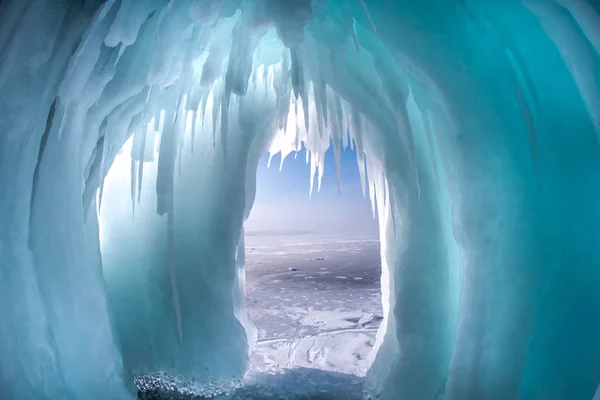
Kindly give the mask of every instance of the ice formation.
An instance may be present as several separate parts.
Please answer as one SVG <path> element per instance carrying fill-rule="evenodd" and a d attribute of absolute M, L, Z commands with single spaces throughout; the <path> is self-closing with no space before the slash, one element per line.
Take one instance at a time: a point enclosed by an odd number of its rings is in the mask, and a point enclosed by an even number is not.
<path fill-rule="evenodd" d="M 355 146 L 364 186 L 380 222 L 383 267 L 382 288 L 385 318 L 367 376 L 364 396 L 386 399 L 593 399 L 600 380 L 600 254 L 600 193 L 597 182 L 600 171 L 600 9 L 595 2 L 583 0 L 397 0 L 146 0 L 6 0 L 0 2 L 0 388 L 1 397 L 16 400 L 132 399 L 136 386 L 195 394 L 225 393 L 240 384 L 255 334 L 244 308 L 244 246 L 242 225 L 253 204 L 256 166 L 264 151 L 282 152 L 282 158 L 306 145 L 312 188 L 319 185 L 329 146 L 339 161 L 340 146 Z M 99 232 L 98 213 L 110 188 L 103 184 L 117 153 L 127 141 L 131 147 L 126 208 L 105 210 L 109 222 Z M 100 252 L 100 233 L 111 239 Z"/>

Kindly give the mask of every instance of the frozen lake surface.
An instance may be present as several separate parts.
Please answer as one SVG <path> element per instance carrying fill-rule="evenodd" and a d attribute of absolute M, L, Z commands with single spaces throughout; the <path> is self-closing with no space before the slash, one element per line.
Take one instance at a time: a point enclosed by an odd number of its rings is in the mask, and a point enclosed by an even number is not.
<path fill-rule="evenodd" d="M 380 284 L 381 269 L 380 264 L 379 239 L 370 237 L 365 238 L 312 235 L 268 235 L 250 236 L 246 238 L 247 257 L 246 262 L 248 304 L 252 318 L 258 329 L 258 343 L 251 357 L 251 372 L 279 372 L 285 369 L 300 368 L 312 368 L 364 377 L 368 368 L 367 358 L 372 348 L 377 330 L 382 319 Z"/>

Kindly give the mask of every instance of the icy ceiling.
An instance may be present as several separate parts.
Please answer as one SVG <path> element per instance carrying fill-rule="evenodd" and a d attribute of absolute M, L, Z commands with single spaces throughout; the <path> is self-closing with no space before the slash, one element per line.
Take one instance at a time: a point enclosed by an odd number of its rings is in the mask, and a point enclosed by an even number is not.
<path fill-rule="evenodd" d="M 257 161 L 265 151 L 289 153 L 307 145 L 312 184 L 319 185 L 325 153 L 330 146 L 339 159 L 340 146 L 353 145 L 380 224 L 383 266 L 382 288 L 385 317 L 364 389 L 366 395 L 389 399 L 593 399 L 600 377 L 600 205 L 600 25 L 599 8 L 592 0 L 204 0 L 3 0 L 0 5 L 0 394 L 14 400 L 130 399 L 136 387 L 215 395 L 240 384 L 254 338 L 244 305 L 244 265 L 243 222 L 252 207 Z M 112 245 L 101 257 L 97 213 L 101 204 L 104 179 L 117 152 L 133 134 L 130 198 L 136 208 L 135 221 L 115 217 Z"/>

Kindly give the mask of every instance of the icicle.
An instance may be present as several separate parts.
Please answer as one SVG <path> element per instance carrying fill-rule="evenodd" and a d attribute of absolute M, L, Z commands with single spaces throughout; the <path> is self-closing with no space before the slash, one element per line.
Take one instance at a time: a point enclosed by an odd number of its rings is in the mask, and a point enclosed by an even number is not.
<path fill-rule="evenodd" d="M 145 154 L 146 152 L 146 146 L 148 126 L 146 126 L 145 129 L 141 129 L 140 131 L 136 132 L 136 136 L 140 136 L 139 148 L 139 152 L 137 158 L 138 163 L 137 166 L 137 198 L 139 203 L 141 199 L 141 194 L 143 174 L 143 170 L 144 162 L 146 158 Z M 134 195 L 132 192 L 132 202 L 134 202 Z M 134 157 L 132 157 L 133 162 Z"/>
<path fill-rule="evenodd" d="M 157 194 L 157 214 L 162 215 L 167 213 L 172 209 L 173 203 L 173 183 L 175 161 L 177 149 L 176 127 L 173 123 L 169 123 L 161 138 L 157 176 L 156 190 Z M 167 119 L 172 122 L 172 117 Z M 175 114 L 171 110 L 170 113 Z"/>
<path fill-rule="evenodd" d="M 218 88 L 215 88 L 215 90 L 213 93 L 212 117 L 212 122 L 213 128 L 212 135 L 213 143 L 213 147 L 217 146 L 216 145 L 216 133 L 219 120 L 219 113 L 221 109 L 218 103 L 217 104 L 218 98 L 220 93 Z"/>
<path fill-rule="evenodd" d="M 360 179 L 361 187 L 363 195 L 366 199 L 365 177 L 365 163 L 364 154 L 361 154 L 358 150 L 356 153 Z"/>
<path fill-rule="evenodd" d="M 185 124 L 184 136 L 189 136 L 190 144 L 190 145 L 193 149 L 193 143 L 192 143 L 194 135 L 194 131 L 196 118 L 196 111 L 193 109 L 187 111 L 186 123 Z"/>
<path fill-rule="evenodd" d="M 376 202 L 375 204 L 376 198 L 376 184 L 375 182 L 377 178 L 377 172 L 373 166 L 370 157 L 366 157 L 365 161 L 367 165 L 366 172 L 368 186 L 369 196 L 370 201 L 373 215 L 374 219 L 376 216 Z"/>
<path fill-rule="evenodd" d="M 383 204 L 386 210 L 389 205 L 389 191 L 388 186 L 385 180 L 385 176 L 384 178 L 383 193 Z"/>
<path fill-rule="evenodd" d="M 317 107 L 317 115 L 319 119 L 319 129 L 325 128 L 329 127 L 327 92 L 327 87 L 322 75 L 321 66 L 319 66 L 319 73 L 318 84 L 313 84 L 314 92 L 314 100 Z M 322 133 L 321 131 L 321 136 L 323 136 Z"/>
<path fill-rule="evenodd" d="M 269 65 L 268 78 L 269 76 L 269 87 L 272 88 L 274 87 L 275 69 L 275 66 L 273 65 Z"/>
<path fill-rule="evenodd" d="M 387 195 L 387 188 L 385 176 L 381 170 L 381 166 L 379 165 L 377 166 L 378 176 L 377 183 L 376 188 L 377 188 L 375 196 L 376 209 L 374 213 L 374 219 L 379 214 L 384 215 L 387 211 L 386 201 Z"/>
<path fill-rule="evenodd" d="M 324 122 L 323 113 L 327 111 L 323 111 L 324 107 L 321 101 L 321 96 L 319 96 L 320 89 L 313 84 L 313 100 L 315 104 L 316 113 L 317 117 L 317 122 L 319 134 L 319 137 L 323 138 Z"/>
<path fill-rule="evenodd" d="M 309 118 L 309 111 L 310 103 L 309 103 L 307 95 L 305 93 L 301 95 L 302 104 L 304 119 L 305 126 L 306 132 L 308 137 L 310 127 Z"/>
<path fill-rule="evenodd" d="M 229 115 L 229 111 L 230 93 L 226 90 L 223 94 L 222 98 L 221 107 L 221 131 L 220 138 L 221 144 L 223 148 L 224 153 L 228 152 L 227 151 L 227 139 L 228 131 Z"/>
<path fill-rule="evenodd" d="M 296 129 L 295 144 L 295 148 L 298 149 L 300 145 L 300 128 L 296 118 L 295 120 Z M 308 164 L 308 153 L 307 156 L 307 161 L 306 161 Z"/>
<path fill-rule="evenodd" d="M 283 128 L 284 136 L 288 135 L 287 134 L 288 124 L 288 118 L 289 114 L 285 114 L 282 118 L 283 119 L 281 123 L 282 127 L 279 129 Z"/>
<path fill-rule="evenodd" d="M 312 198 L 312 194 L 314 185 L 314 180 L 316 172 L 317 166 L 315 158 L 315 155 L 311 153 L 310 156 L 310 187 L 309 198 Z M 307 148 L 307 153 L 309 153 L 309 151 Z"/>
<path fill-rule="evenodd" d="M 157 137 L 157 132 L 153 129 L 151 125 L 146 129 L 146 135 L 144 151 L 144 157 L 143 162 L 154 162 L 155 155 L 157 152 L 156 146 L 158 142 Z"/>
<path fill-rule="evenodd" d="M 162 133 L 164 132 L 164 128 L 166 120 L 166 110 L 164 109 L 163 108 L 160 112 L 159 126 L 158 131 L 162 137 Z"/>
<path fill-rule="evenodd" d="M 323 152 L 319 151 L 320 156 L 318 160 L 319 161 L 318 168 L 318 182 L 317 191 L 320 192 L 322 182 L 322 178 L 324 174 L 324 160 L 325 152 Z"/>
<path fill-rule="evenodd" d="M 132 220 L 135 216 L 135 204 L 137 181 L 136 183 L 137 173 L 137 161 L 133 158 L 131 158 L 130 173 L 130 195 L 132 207 Z"/>
<path fill-rule="evenodd" d="M 336 108 L 337 99 L 331 100 L 330 96 L 329 107 L 334 108 L 333 112 L 331 112 L 332 116 L 331 136 L 331 140 L 333 145 L 334 156 L 336 167 L 336 172 L 338 193 L 341 194 L 341 153 L 340 149 L 341 135 L 341 129 L 339 125 L 339 120 L 338 115 L 335 108 Z"/>
<path fill-rule="evenodd" d="M 118 52 L 118 54 L 114 62 L 115 67 L 124 53 L 127 47 L 121 43 L 117 46 L 119 47 Z"/>
<path fill-rule="evenodd" d="M 344 127 L 344 116 L 342 107 L 340 97 L 336 95 L 335 99 L 336 122 L 341 132 L 343 147 L 345 151 L 348 147 L 348 141 L 349 133 Z"/>
<path fill-rule="evenodd" d="M 270 168 L 272 159 L 273 157 L 276 153 L 271 152 L 270 151 L 269 156 L 267 164 L 267 168 Z"/>
<path fill-rule="evenodd" d="M 144 172 L 144 163 L 154 161 L 154 147 L 156 135 L 154 128 L 155 123 L 151 121 L 150 122 L 143 131 L 144 133 L 142 144 L 141 157 L 139 161 L 138 168 L 138 204 L 141 200 L 142 194 L 142 184 Z M 153 117 L 156 121 L 159 118 Z"/>
<path fill-rule="evenodd" d="M 202 97 L 200 106 L 201 110 L 201 128 L 203 132 L 204 130 L 204 124 L 206 112 L 206 109 L 209 97 L 211 96 L 211 91 L 207 91 Z"/>
<path fill-rule="evenodd" d="M 309 149 L 305 147 L 306 163 L 307 164 L 308 164 L 310 160 L 309 156 L 310 158 L 310 153 Z"/>
<path fill-rule="evenodd" d="M 173 302 L 176 316 L 176 321 L 180 345 L 183 345 L 182 317 L 179 292 L 178 287 L 176 270 L 175 257 L 174 230 L 174 217 L 172 209 L 167 216 L 168 243 L 169 255 L 168 254 L 169 262 L 169 268 Z"/>
<path fill-rule="evenodd" d="M 194 144 L 196 128 L 197 123 L 198 113 L 193 111 L 192 110 L 193 114 L 191 126 L 191 151 L 192 155 L 194 151 Z"/>
<path fill-rule="evenodd" d="M 266 65 L 262 65 L 262 76 L 264 87 L 265 92 L 269 91 L 268 90 L 268 69 Z"/>
<path fill-rule="evenodd" d="M 377 206 L 376 208 L 377 195 L 376 193 L 377 187 L 374 182 L 370 181 L 369 186 L 370 201 L 371 205 L 373 218 L 377 218 Z"/>
<path fill-rule="evenodd" d="M 282 152 L 281 156 L 279 168 L 279 172 L 283 171 L 282 170 L 285 159 L 287 156 L 288 155 L 284 156 Z"/>
<path fill-rule="evenodd" d="M 355 140 L 356 150 L 357 152 L 364 153 L 363 140 L 363 128 L 362 115 L 357 110 L 353 108 L 351 118 L 352 116 L 352 128 L 353 136 Z"/>
<path fill-rule="evenodd" d="M 295 98 L 292 100 L 294 105 L 294 110 L 296 119 L 297 121 L 298 113 L 298 100 Z"/>
<path fill-rule="evenodd" d="M 138 187 L 137 192 L 138 196 L 137 200 L 139 205 L 141 199 L 142 183 L 144 166 L 144 162 L 142 161 L 143 162 L 139 162 L 138 169 L 138 180 L 137 178 Z"/>
<path fill-rule="evenodd" d="M 177 117 L 176 124 L 177 128 L 176 133 L 176 138 L 178 150 L 177 152 L 178 172 L 178 176 L 181 176 L 182 157 L 185 140 L 186 129 L 188 121 L 189 112 L 186 109 L 187 97 L 188 96 L 184 95 L 177 112 Z"/>

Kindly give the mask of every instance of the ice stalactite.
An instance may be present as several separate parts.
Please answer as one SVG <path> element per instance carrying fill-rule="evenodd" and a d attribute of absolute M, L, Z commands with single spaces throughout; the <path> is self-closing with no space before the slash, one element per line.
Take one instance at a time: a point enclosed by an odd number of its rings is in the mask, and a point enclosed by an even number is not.
<path fill-rule="evenodd" d="M 135 381 L 140 388 L 208 395 L 230 390 L 241 382 L 255 333 L 245 310 L 243 222 L 253 205 L 257 161 L 265 150 L 285 157 L 305 146 L 309 165 L 309 193 L 320 188 L 326 151 L 332 146 L 339 176 L 341 148 L 355 147 L 363 186 L 380 221 L 384 321 L 377 338 L 364 393 L 386 399 L 534 399 L 546 397 L 592 399 L 599 383 L 600 333 L 597 256 L 600 193 L 595 182 L 600 169 L 598 59 L 598 6 L 588 1 L 398 1 L 393 4 L 377 0 L 271 1 L 92 1 L 8 0 L 0 3 L 0 177 L 0 303 L 2 307 L 0 330 L 0 391 L 14 400 L 129 398 Z M 131 155 L 124 168 L 116 154 L 126 146 Z"/>

